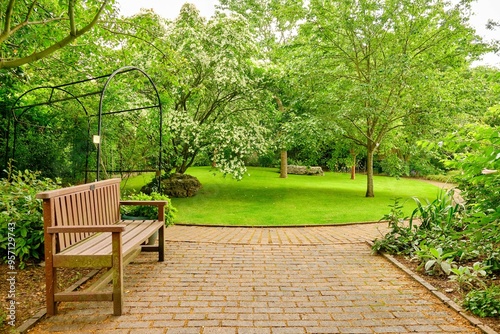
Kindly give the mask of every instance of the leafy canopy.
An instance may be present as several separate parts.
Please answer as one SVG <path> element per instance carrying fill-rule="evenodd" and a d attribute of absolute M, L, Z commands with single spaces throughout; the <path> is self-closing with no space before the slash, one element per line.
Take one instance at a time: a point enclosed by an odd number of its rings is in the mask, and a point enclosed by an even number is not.
<path fill-rule="evenodd" d="M 113 0 L 97 0 L 77 1 L 73 0 L 61 1 L 41 0 L 23 1 L 9 0 L 0 2 L 0 68 L 12 68 L 44 58 L 61 48 L 69 44 L 90 30 L 96 25 L 101 14 L 105 11 L 112 11 Z"/>

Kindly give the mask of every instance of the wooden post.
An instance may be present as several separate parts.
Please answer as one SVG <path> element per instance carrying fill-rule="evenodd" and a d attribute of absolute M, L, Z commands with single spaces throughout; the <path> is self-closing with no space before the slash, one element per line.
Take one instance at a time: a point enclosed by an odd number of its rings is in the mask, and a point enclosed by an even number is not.
<path fill-rule="evenodd" d="M 163 223 L 162 227 L 158 230 L 158 247 L 159 261 L 162 262 L 164 261 L 165 245 L 165 208 L 166 204 L 162 204 L 158 206 L 158 220 L 163 222 Z"/>
<path fill-rule="evenodd" d="M 44 237 L 45 243 L 44 247 L 45 257 L 45 268 L 46 290 L 46 303 L 47 313 L 50 317 L 57 313 L 57 307 L 54 296 L 56 291 L 57 283 L 57 270 L 53 266 L 53 255 L 56 251 L 56 234 L 48 234 L 47 228 L 52 227 L 53 223 L 54 212 L 53 201 L 48 199 L 44 199 L 43 202 L 44 228 Z"/>
<path fill-rule="evenodd" d="M 159 258 L 159 262 L 164 262 L 165 252 L 165 225 L 164 225 L 159 229 L 158 238 L 158 246 Z"/>
<path fill-rule="evenodd" d="M 122 243 L 122 232 L 112 232 L 112 248 L 113 280 L 113 305 L 114 315 L 117 316 L 122 315 L 123 305 L 123 266 Z"/>

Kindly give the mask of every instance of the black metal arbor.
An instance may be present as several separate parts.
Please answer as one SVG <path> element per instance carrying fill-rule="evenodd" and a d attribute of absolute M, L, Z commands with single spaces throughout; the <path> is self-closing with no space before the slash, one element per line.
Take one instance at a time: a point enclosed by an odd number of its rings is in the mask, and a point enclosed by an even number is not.
<path fill-rule="evenodd" d="M 89 182 L 89 173 L 95 173 L 95 179 L 99 180 L 103 171 L 103 151 L 106 147 L 106 127 L 103 123 L 104 117 L 120 116 L 122 119 L 124 113 L 131 114 L 137 122 L 136 126 L 130 129 L 131 133 L 137 132 L 142 125 L 144 111 L 150 109 L 158 109 L 158 118 L 149 118 L 151 125 L 157 126 L 157 138 L 153 138 L 155 134 L 150 134 L 144 140 L 151 147 L 158 146 L 156 162 L 152 162 L 150 158 L 147 164 L 150 168 L 129 169 L 131 168 L 107 169 L 104 173 L 156 172 L 156 176 L 160 176 L 162 169 L 162 145 L 163 115 L 161 101 L 157 88 L 150 76 L 141 69 L 131 66 L 125 66 L 109 74 L 54 86 L 42 86 L 31 89 L 19 96 L 8 113 L 9 119 L 5 139 L 5 167 L 10 159 L 16 160 L 23 138 L 20 123 L 24 126 L 25 132 L 27 128 L 35 129 L 31 134 L 31 138 L 43 137 L 51 126 L 51 122 L 62 114 L 57 112 L 48 118 L 46 115 L 44 125 L 38 122 L 35 110 L 42 107 L 52 108 L 71 101 L 79 107 L 72 106 L 72 110 L 80 109 L 73 115 L 65 114 L 66 125 L 52 133 L 52 143 L 58 143 L 58 135 L 62 145 L 72 142 L 72 149 L 68 150 L 66 146 L 62 146 L 60 154 L 72 155 L 66 151 L 75 151 L 77 156 L 69 165 L 69 169 L 82 170 L 85 183 Z M 157 103 L 150 105 L 136 105 L 130 108 L 108 111 L 104 110 L 106 94 L 113 87 L 112 82 L 118 76 L 131 72 L 136 73 L 144 77 L 150 85 Z M 53 147 L 43 147 L 43 141 L 35 143 L 27 143 L 24 154 L 36 155 L 37 151 L 49 152 Z M 115 105 L 122 103 L 126 105 L 133 97 L 116 91 L 110 98 L 115 100 Z M 90 108 L 86 102 L 89 97 L 99 95 L 98 113 L 91 113 L 88 111 L 98 109 L 95 105 Z M 35 94 L 38 101 L 21 106 L 21 101 L 26 100 L 29 96 Z M 79 85 L 86 85 L 84 89 L 76 93 L 71 88 Z M 44 90 L 50 92 L 46 98 L 40 98 L 39 90 Z M 91 154 L 95 150 L 95 170 L 89 167 L 93 161 Z M 123 148 L 126 144 L 119 140 L 114 144 Z M 42 155 L 42 159 L 55 159 L 54 156 Z M 78 156 L 85 150 L 85 158 Z M 132 158 L 147 160 L 141 156 Z M 153 100 L 143 98 L 141 102 L 145 104 L 145 100 Z M 101 88 L 99 82 L 105 80 Z M 27 165 L 33 169 L 38 166 Z M 80 150 L 73 150 L 76 146 Z"/>

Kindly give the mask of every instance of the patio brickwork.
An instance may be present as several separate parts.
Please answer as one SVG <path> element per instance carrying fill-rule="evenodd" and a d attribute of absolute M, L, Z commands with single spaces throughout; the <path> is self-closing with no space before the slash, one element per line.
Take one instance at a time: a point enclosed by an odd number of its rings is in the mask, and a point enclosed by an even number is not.
<path fill-rule="evenodd" d="M 57 316 L 40 320 L 30 333 L 113 333 L 212 334 L 379 333 L 482 333 L 478 329 L 404 272 L 382 256 L 373 255 L 367 241 L 372 240 L 386 230 L 386 224 L 364 224 L 360 225 L 290 228 L 248 228 L 171 226 L 166 231 L 166 262 L 158 263 L 154 254 L 143 253 L 132 263 L 125 268 L 125 301 L 124 316 L 112 316 L 111 303 L 63 303 Z"/>

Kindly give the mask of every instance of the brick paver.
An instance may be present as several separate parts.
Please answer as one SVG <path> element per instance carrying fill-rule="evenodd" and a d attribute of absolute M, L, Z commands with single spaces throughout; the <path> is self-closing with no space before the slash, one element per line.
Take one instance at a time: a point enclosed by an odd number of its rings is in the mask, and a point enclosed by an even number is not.
<path fill-rule="evenodd" d="M 384 224 L 342 226 L 295 228 L 233 228 L 174 226 L 167 229 L 166 262 L 158 263 L 154 254 L 141 254 L 136 261 L 125 268 L 125 287 L 126 291 L 124 315 L 117 317 L 113 316 L 111 303 L 63 303 L 57 316 L 42 320 L 31 333 L 164 333 L 229 334 L 328 333 L 481 333 L 427 290 L 383 257 L 373 255 L 365 240 L 371 240 L 385 230 Z"/>

